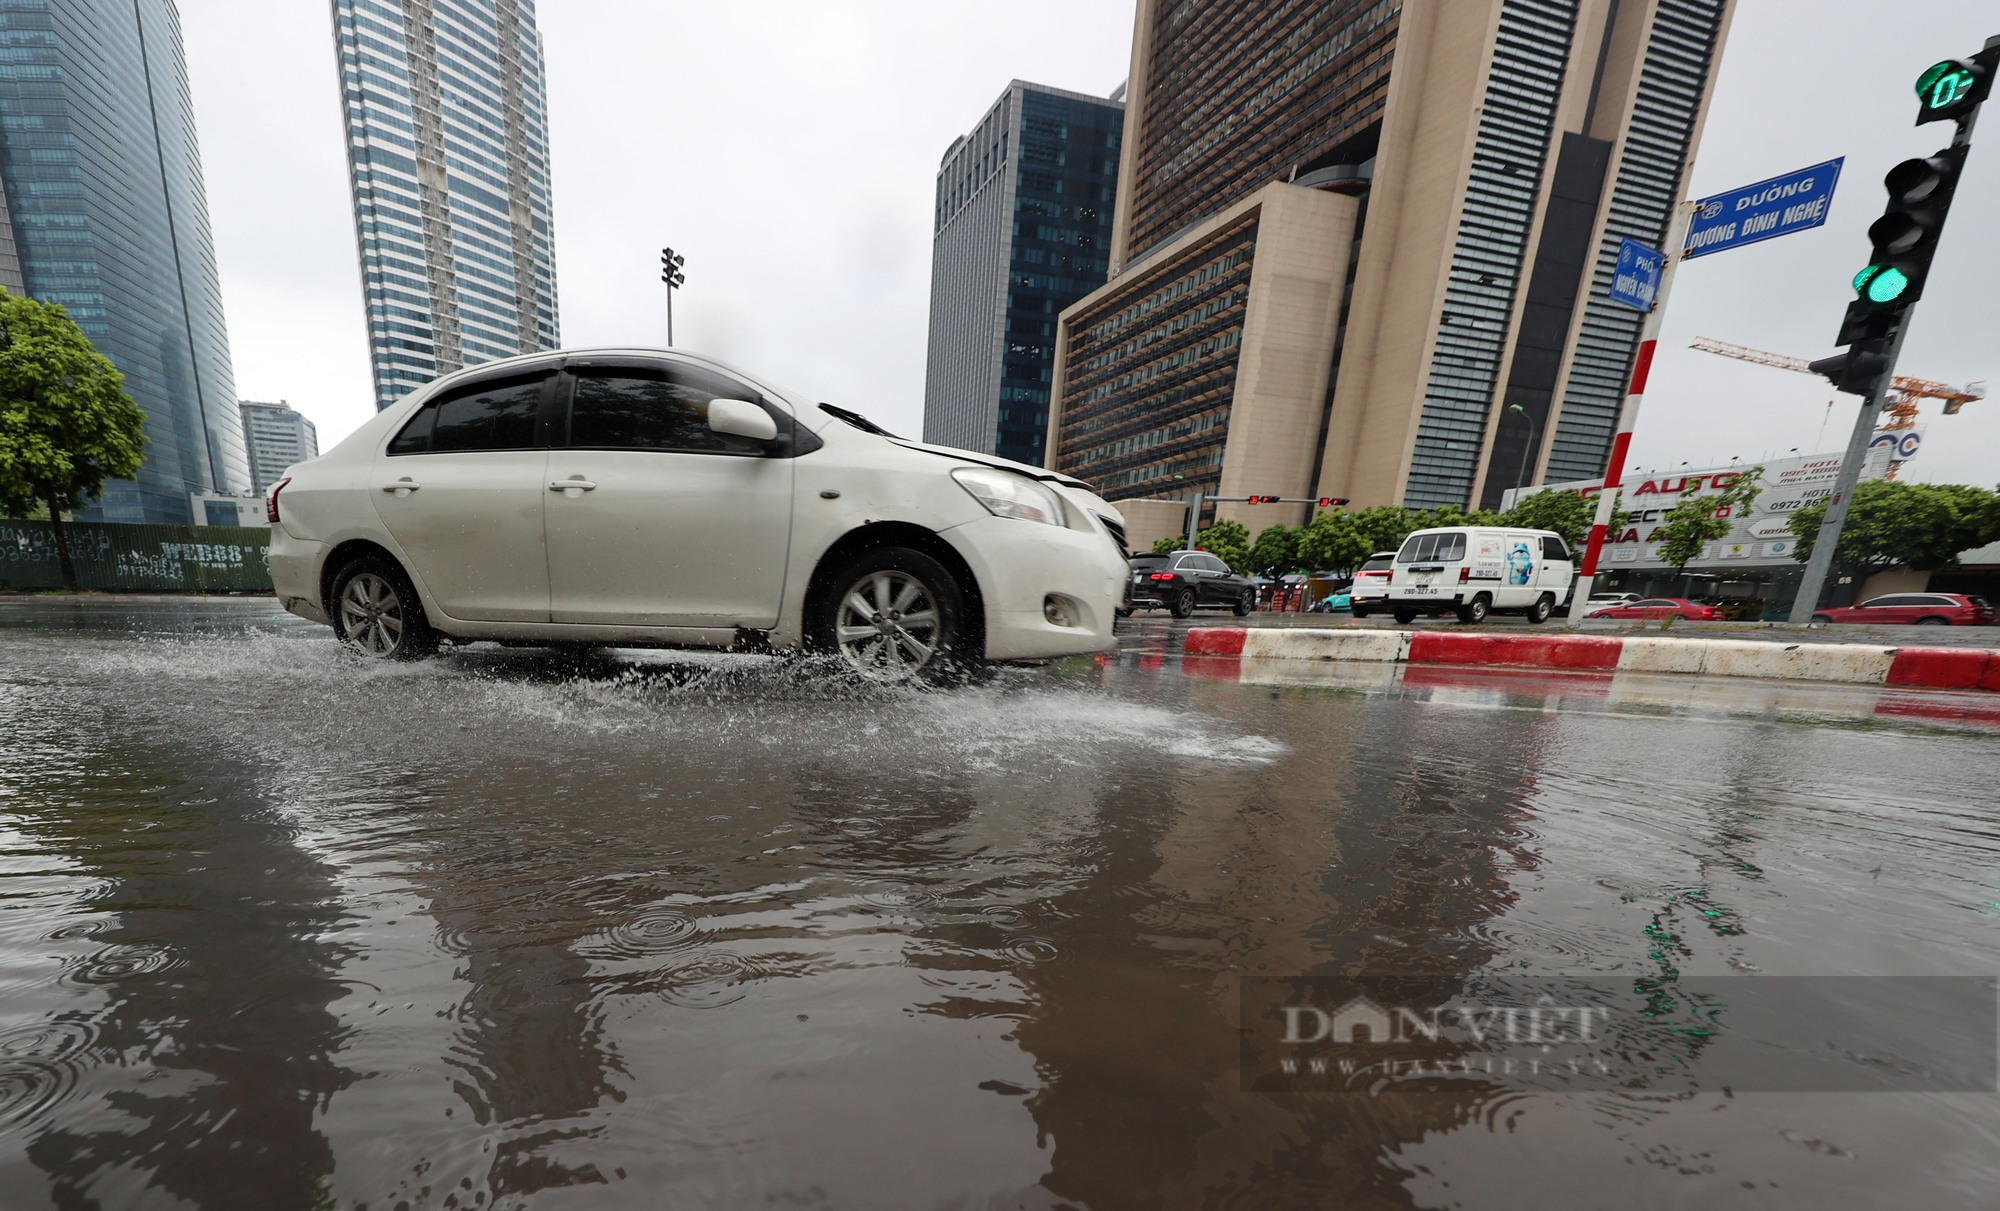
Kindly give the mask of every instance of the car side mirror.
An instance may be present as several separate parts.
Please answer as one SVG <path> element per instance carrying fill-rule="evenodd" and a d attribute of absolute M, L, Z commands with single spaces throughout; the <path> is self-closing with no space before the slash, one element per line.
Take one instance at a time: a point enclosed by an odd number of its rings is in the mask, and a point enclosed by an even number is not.
<path fill-rule="evenodd" d="M 713 432 L 743 437 L 760 442 L 773 442 L 777 437 L 777 425 L 769 414 L 756 404 L 744 400 L 716 398 L 710 401 L 708 411 L 708 425 Z"/>

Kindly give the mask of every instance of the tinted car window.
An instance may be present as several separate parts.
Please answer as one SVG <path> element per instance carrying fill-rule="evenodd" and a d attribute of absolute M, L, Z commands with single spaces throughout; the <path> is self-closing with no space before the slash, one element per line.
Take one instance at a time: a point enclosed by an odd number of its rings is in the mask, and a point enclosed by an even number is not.
<path fill-rule="evenodd" d="M 1563 541 L 1560 537 L 1551 535 L 1542 537 L 1542 551 L 1544 559 L 1566 561 L 1570 559 L 1570 554 Z"/>
<path fill-rule="evenodd" d="M 1639 607 L 1654 608 L 1675 606 L 1675 601 L 1664 599 L 1648 599 L 1629 603 L 1635 608 Z"/>
<path fill-rule="evenodd" d="M 1169 556 L 1158 554 L 1141 554 L 1130 557 L 1130 564 L 1134 569 L 1148 571 L 1158 570 L 1167 566 L 1171 561 Z"/>
<path fill-rule="evenodd" d="M 1377 556 L 1369 559 L 1358 571 L 1369 572 L 1388 570 L 1393 566 L 1394 556 Z"/>
<path fill-rule="evenodd" d="M 762 454 L 764 444 L 741 436 L 716 433 L 708 425 L 708 404 L 715 398 L 755 399 L 747 389 L 725 378 L 685 369 L 619 369 L 576 371 L 568 443 L 573 448 L 745 454 Z"/>
<path fill-rule="evenodd" d="M 1226 574 L 1230 571 L 1227 564 L 1215 556 L 1204 556 L 1203 566 L 1210 571 Z"/>
<path fill-rule="evenodd" d="M 1396 558 L 1396 562 L 1413 563 L 1452 561 L 1463 559 L 1465 552 L 1465 535 L 1461 533 L 1411 535 Z"/>
<path fill-rule="evenodd" d="M 537 446 L 537 425 L 545 377 L 481 384 L 447 395 L 436 405 L 430 440 L 431 453 L 474 451 L 531 449 Z"/>
<path fill-rule="evenodd" d="M 406 424 L 386 448 L 389 455 L 463 451 L 532 449 L 539 447 L 538 418 L 547 374 L 532 377 L 491 381 L 452 390 L 426 403 Z"/>
<path fill-rule="evenodd" d="M 1863 603 L 1861 608 L 1887 608 L 1900 607 L 1920 604 L 1919 600 L 1906 595 L 1892 595 L 1872 599 Z"/>

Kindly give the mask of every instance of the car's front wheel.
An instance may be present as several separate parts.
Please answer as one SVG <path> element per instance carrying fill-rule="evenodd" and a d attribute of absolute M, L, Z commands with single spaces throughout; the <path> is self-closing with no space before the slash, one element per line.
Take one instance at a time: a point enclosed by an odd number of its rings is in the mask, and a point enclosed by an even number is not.
<path fill-rule="evenodd" d="M 1233 607 L 1233 613 L 1239 617 L 1246 616 L 1254 610 L 1256 598 L 1254 590 L 1245 590 L 1239 597 Z"/>
<path fill-rule="evenodd" d="M 429 625 L 418 596 L 407 577 L 395 563 L 380 556 L 363 556 L 344 565 L 334 579 L 332 591 L 334 629 L 338 638 L 355 651 L 372 659 L 399 660 L 419 659 L 435 651 L 439 637 Z"/>
<path fill-rule="evenodd" d="M 819 646 L 837 652 L 851 670 L 868 679 L 881 682 L 942 681 L 961 671 L 976 654 L 964 652 L 965 620 L 964 594 L 953 575 L 933 557 L 911 548 L 890 547 L 864 552 L 836 574 L 820 609 L 816 629 Z"/>

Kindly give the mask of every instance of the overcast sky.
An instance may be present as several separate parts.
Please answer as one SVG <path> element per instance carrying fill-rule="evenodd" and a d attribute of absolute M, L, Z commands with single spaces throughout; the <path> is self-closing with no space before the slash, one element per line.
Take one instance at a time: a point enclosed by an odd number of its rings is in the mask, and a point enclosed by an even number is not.
<path fill-rule="evenodd" d="M 810 395 L 858 408 L 905 434 L 921 432 L 933 179 L 944 148 L 979 119 L 1012 77 L 1105 95 L 1128 71 L 1132 0 L 860 0 L 715 4 L 656 0 L 539 0 L 549 72 L 558 286 L 564 345 L 663 342 L 666 322 L 656 259 L 663 244 L 687 255 L 687 284 L 675 301 L 678 344 L 747 366 Z M 1994 0 L 1740 0 L 1691 189 L 1703 196 L 1841 155 L 1848 159 L 1825 227 L 1694 261 L 1678 275 L 1634 448 L 1638 463 L 1664 469 L 1841 448 L 1855 409 L 1817 379 L 1686 350 L 1696 334 L 1805 357 L 1826 356 L 1883 200 L 1880 176 L 1897 161 L 1947 143 L 1948 124 L 1914 128 L 1914 76 L 1936 59 L 1974 52 L 2000 25 Z M 324 449 L 373 412 L 329 8 L 323 0 L 180 0 L 239 396 L 289 400 L 318 424 Z M 1990 118 L 1967 168 L 1939 259 L 1907 340 L 1900 372 L 1957 383 L 2000 378 L 2000 226 L 2000 118 Z M 2000 397 L 1947 419 L 1926 406 L 1927 444 L 1904 478 L 1991 485 L 2000 479 Z"/>

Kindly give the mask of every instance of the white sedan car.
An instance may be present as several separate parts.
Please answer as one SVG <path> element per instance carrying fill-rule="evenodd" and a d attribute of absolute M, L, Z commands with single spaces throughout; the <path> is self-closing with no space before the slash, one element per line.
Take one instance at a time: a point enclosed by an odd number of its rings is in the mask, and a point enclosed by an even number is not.
<path fill-rule="evenodd" d="M 380 413 L 324 456 L 291 468 L 268 496 L 274 589 L 284 609 L 330 626 L 353 649 L 371 658 L 419 658 L 449 640 L 829 651 L 873 679 L 937 678 L 981 661 L 1036 660 L 1109 649 L 1126 579 L 1122 516 L 1079 481 L 1012 461 L 896 438 L 854 413 L 801 399 L 722 364 L 679 353 L 620 349 L 537 354 L 482 365 L 440 379 Z"/>

